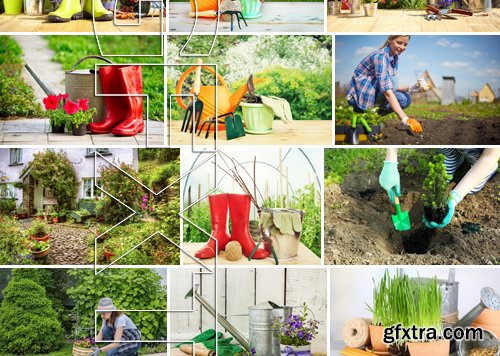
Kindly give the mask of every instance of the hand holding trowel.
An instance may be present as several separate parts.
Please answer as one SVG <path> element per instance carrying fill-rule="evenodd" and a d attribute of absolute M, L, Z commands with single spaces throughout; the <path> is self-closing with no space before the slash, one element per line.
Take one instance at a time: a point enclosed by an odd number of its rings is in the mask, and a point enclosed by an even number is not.
<path fill-rule="evenodd" d="M 396 210 L 396 215 L 392 215 L 392 220 L 396 231 L 406 231 L 411 229 L 411 224 L 409 215 L 408 211 L 402 211 L 400 205 L 399 199 L 397 196 L 395 191 L 393 191 L 394 195 L 394 203 Z"/>

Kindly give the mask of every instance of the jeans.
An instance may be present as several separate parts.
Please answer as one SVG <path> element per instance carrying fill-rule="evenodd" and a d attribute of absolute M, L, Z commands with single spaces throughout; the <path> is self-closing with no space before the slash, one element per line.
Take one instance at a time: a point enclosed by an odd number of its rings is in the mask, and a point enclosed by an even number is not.
<path fill-rule="evenodd" d="M 375 103 L 379 108 L 379 114 L 383 116 L 387 115 L 393 112 L 393 110 L 386 99 L 382 92 L 377 91 Z M 394 89 L 394 93 L 402 109 L 407 108 L 411 103 L 411 96 L 406 92 L 401 92 Z M 365 110 L 360 109 L 357 104 L 353 97 L 348 102 L 349 105 L 353 107 L 354 111 L 358 113 L 363 113 Z M 398 82 L 396 77 L 391 77 L 391 81 L 393 85 L 393 89 L 398 87 Z"/>
<path fill-rule="evenodd" d="M 137 355 L 137 351 L 140 347 L 139 346 L 119 352 L 119 347 L 113 349 L 106 352 L 106 356 L 133 356 Z M 102 331 L 103 337 L 103 341 L 114 341 L 115 330 L 112 326 L 111 328 L 106 322 Z"/>

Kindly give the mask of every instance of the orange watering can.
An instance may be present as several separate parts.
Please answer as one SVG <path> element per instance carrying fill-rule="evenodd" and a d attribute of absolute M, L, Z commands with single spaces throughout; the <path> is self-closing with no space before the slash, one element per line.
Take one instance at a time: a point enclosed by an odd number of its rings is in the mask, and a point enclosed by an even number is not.
<path fill-rule="evenodd" d="M 220 74 L 215 72 L 213 68 L 209 66 L 201 66 L 201 68 L 217 76 L 219 84 L 219 86 L 200 86 L 198 96 L 198 100 L 203 101 L 203 111 L 201 115 L 201 121 L 202 123 L 212 118 L 222 116 L 222 120 L 224 120 L 225 114 L 233 113 L 245 94 L 248 90 L 247 84 L 242 85 L 235 93 L 231 94 L 226 82 Z M 196 70 L 197 66 L 192 66 L 183 73 L 178 82 L 176 88 L 176 94 L 182 94 L 182 87 L 186 79 L 192 72 Z M 177 100 L 182 109 L 186 110 L 187 106 L 183 101 L 181 97 L 177 97 Z M 215 100 L 217 94 L 217 116 L 215 112 Z M 218 125 L 220 131 L 221 130 L 225 129 L 224 125 Z M 262 79 L 255 79 L 254 83 L 262 82 Z M 194 93 L 194 88 L 190 91 Z"/>

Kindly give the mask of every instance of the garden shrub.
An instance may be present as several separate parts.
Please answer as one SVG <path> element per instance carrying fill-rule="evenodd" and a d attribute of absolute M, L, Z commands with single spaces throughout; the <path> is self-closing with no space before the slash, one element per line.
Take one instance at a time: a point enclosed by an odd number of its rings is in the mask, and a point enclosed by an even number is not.
<path fill-rule="evenodd" d="M 254 77 L 264 79 L 262 83 L 256 84 L 256 94 L 275 96 L 286 99 L 290 104 L 291 109 L 294 120 L 332 120 L 332 115 L 331 68 L 327 68 L 316 72 L 309 72 L 299 69 L 294 69 L 279 67 L 275 67 L 269 69 L 264 72 L 256 73 Z"/>
<path fill-rule="evenodd" d="M 19 355 L 30 354 L 48 353 L 59 349 L 63 344 L 63 330 L 60 323 L 57 319 L 57 315 L 52 306 L 50 299 L 46 296 L 44 288 L 32 280 L 25 279 L 13 278 L 3 292 L 4 299 L 0 308 L 0 336 L 0 352 Z"/>
<path fill-rule="evenodd" d="M 178 160 L 180 154 L 180 150 L 175 148 L 153 149 L 148 148 L 148 149 L 141 148 L 137 151 L 139 151 L 139 161 L 155 160 L 161 163 L 166 163 Z"/>
<path fill-rule="evenodd" d="M 1 199 L 0 197 L 0 214 L 7 215 L 11 214 L 11 213 L 16 211 L 16 203 L 15 199 Z"/>
<path fill-rule="evenodd" d="M 0 36 L 0 43 L 3 43 L 0 47 L 0 117 L 20 116 L 31 117 L 40 114 L 40 105 L 36 102 L 33 89 L 25 83 L 21 75 L 22 65 L 22 49 L 12 37 L 8 36 Z"/>
<path fill-rule="evenodd" d="M 99 299 L 103 297 L 110 297 L 119 310 L 167 310 L 167 290 L 161 283 L 161 277 L 151 269 L 108 269 L 95 276 L 93 270 L 85 269 L 73 269 L 68 272 L 75 280 L 75 285 L 66 291 L 75 304 L 75 308 L 81 317 L 80 324 L 81 330 L 94 329 L 94 312 L 97 308 Z M 140 330 L 144 340 L 157 340 L 167 337 L 167 314 L 163 312 L 155 313 L 142 312 L 131 315 L 134 323 Z M 86 337 L 82 333 L 79 337 Z"/>
<path fill-rule="evenodd" d="M 187 217 L 206 232 L 210 234 L 211 232 L 211 218 L 209 204 L 207 200 L 200 202 L 200 204 L 196 204 L 192 207 L 189 216 L 187 210 L 183 215 Z M 184 227 L 183 240 L 187 242 L 205 242 L 210 238 L 196 227 L 187 221 L 184 221 L 183 225 Z"/>
<path fill-rule="evenodd" d="M 25 261 L 23 257 L 29 254 L 28 247 L 28 242 L 17 220 L 11 218 L 7 216 L 0 216 L 0 264 L 26 263 L 28 260 Z"/>
<path fill-rule="evenodd" d="M 299 189 L 294 195 L 292 204 L 293 208 L 304 210 L 305 212 L 301 237 L 301 242 L 320 258 L 321 256 L 321 208 L 320 197 L 315 197 L 317 193 L 313 184 L 309 184 L 304 187 L 304 189 Z"/>
<path fill-rule="evenodd" d="M 98 213 L 103 216 L 106 223 L 113 225 L 120 222 L 132 213 L 124 204 L 137 211 L 139 207 L 139 203 L 142 196 L 142 192 L 137 182 L 130 178 L 117 168 L 110 165 L 101 168 L 99 172 L 101 176 L 101 184 L 106 191 L 117 199 L 124 203 L 123 204 L 112 198 L 106 194 L 102 202 L 102 209 Z M 120 169 L 126 172 L 133 177 L 140 181 L 138 174 L 131 165 L 125 164 L 123 161 L 120 165 Z"/>
<path fill-rule="evenodd" d="M 53 193 L 58 202 L 60 209 L 71 209 L 74 205 L 77 194 L 78 186 L 78 181 L 76 172 L 71 162 L 68 158 L 65 152 L 61 151 L 57 152 L 47 150 L 34 154 L 34 159 L 26 166 L 31 168 L 30 173 L 33 178 L 39 180 L 43 186 L 50 189 Z"/>

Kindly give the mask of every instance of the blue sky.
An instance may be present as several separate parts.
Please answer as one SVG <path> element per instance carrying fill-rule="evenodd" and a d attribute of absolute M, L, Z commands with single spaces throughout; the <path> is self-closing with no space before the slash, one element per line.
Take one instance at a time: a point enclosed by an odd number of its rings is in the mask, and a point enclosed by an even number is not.
<path fill-rule="evenodd" d="M 440 87 L 443 76 L 454 76 L 456 80 L 456 94 L 465 97 L 474 90 L 479 90 L 485 83 L 489 83 L 498 95 L 500 86 L 500 36 L 485 35 L 481 36 L 475 35 L 435 35 L 429 36 L 413 35 L 405 52 L 401 55 L 398 78 L 400 85 L 413 84 L 416 80 L 415 70 L 428 70 L 436 85 Z M 335 49 L 335 80 L 344 85 L 349 81 L 356 66 L 364 57 L 381 46 L 388 36 L 370 35 L 337 35 Z"/>

